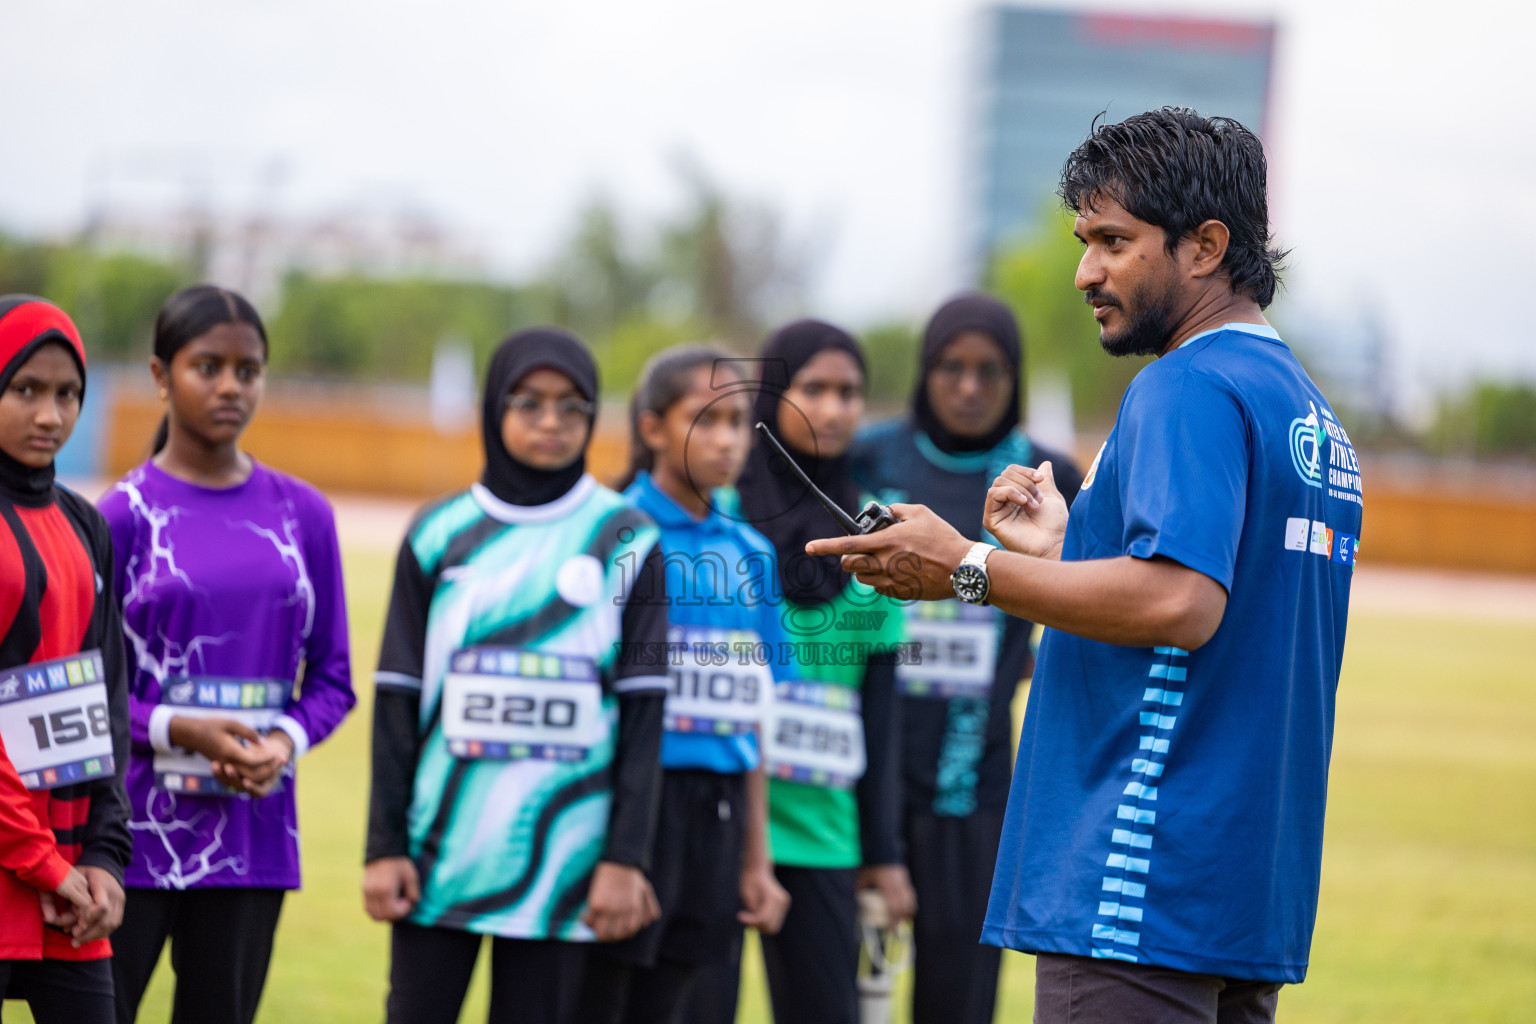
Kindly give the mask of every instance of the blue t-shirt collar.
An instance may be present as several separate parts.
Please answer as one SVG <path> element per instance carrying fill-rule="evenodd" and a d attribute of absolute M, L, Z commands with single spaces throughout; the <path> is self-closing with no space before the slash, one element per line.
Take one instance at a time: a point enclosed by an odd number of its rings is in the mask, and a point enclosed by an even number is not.
<path fill-rule="evenodd" d="M 1183 348 L 1198 340 L 1207 336 L 1225 331 L 1236 331 L 1276 341 L 1282 340 L 1279 334 L 1272 326 L 1242 322 L 1228 322 L 1217 327 L 1198 333 L 1180 344 L 1177 348 Z"/>
<path fill-rule="evenodd" d="M 649 472 L 641 469 L 625 492 L 664 529 L 689 528 L 704 530 L 725 530 L 728 524 L 713 505 L 703 520 L 697 519 L 673 498 L 657 486 Z"/>

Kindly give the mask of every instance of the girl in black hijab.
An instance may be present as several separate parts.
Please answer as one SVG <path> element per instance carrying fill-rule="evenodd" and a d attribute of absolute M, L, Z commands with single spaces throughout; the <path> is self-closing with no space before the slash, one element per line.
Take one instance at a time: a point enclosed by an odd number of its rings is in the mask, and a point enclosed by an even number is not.
<path fill-rule="evenodd" d="M 953 599 L 943 602 L 914 602 L 907 607 L 909 641 L 923 653 L 896 670 L 901 703 L 905 846 L 920 909 L 914 922 L 915 958 L 912 1015 L 914 1024 L 988 1024 L 994 1015 L 1001 950 L 976 943 L 983 921 L 1011 777 L 1011 703 L 1020 679 L 1029 673 L 1031 623 Z M 952 297 L 934 313 L 924 332 L 910 414 L 875 424 L 861 432 L 850 459 L 852 475 L 883 502 L 923 503 L 972 540 L 990 539 L 980 523 L 988 487 L 1007 465 L 1052 462 L 1057 483 L 1070 502 L 1081 478 L 1068 457 L 1036 445 L 1020 428 L 1020 381 L 1024 362 L 1018 325 L 1009 306 L 987 295 L 968 293 Z"/>
<path fill-rule="evenodd" d="M 836 530 L 832 519 L 777 455 L 758 442 L 738 486 L 744 518 L 775 544 L 785 600 L 782 609 L 786 633 L 797 642 L 794 664 L 775 662 L 776 708 L 764 737 L 769 787 L 769 823 L 776 875 L 793 900 L 781 932 L 761 937 L 775 1020 L 818 1024 L 855 1024 L 858 1019 L 856 889 L 878 887 L 896 918 L 911 917 L 912 898 L 899 839 L 900 792 L 894 679 L 895 647 L 903 641 L 899 606 L 843 573 L 836 558 L 812 558 L 804 553 L 805 542 Z M 845 331 L 822 321 L 801 319 L 774 332 L 760 352 L 763 371 L 754 409 L 821 489 L 848 512 L 858 511 L 860 493 L 847 472 L 847 451 L 864 408 L 865 362 L 857 342 Z M 809 769 L 797 741 L 811 730 L 796 714 L 807 705 L 841 714 L 852 762 L 845 768 Z M 736 964 L 728 973 L 706 979 L 691 1021 L 724 1024 L 734 1019 Z"/>
<path fill-rule="evenodd" d="M 1019 387 L 1024 367 L 1020 334 L 1014 314 L 1005 304 L 989 296 L 977 293 L 966 293 L 948 300 L 933 315 L 925 329 L 920 356 L 920 371 L 911 400 L 913 421 L 940 451 L 948 453 L 989 451 L 1019 427 L 1021 421 Z M 1001 360 L 1001 374 L 994 386 L 1006 390 L 1006 405 L 1001 416 L 989 425 L 984 422 L 978 423 L 979 431 L 958 432 L 950 429 L 935 412 L 929 392 L 930 377 L 939 367 L 943 356 L 950 343 L 969 331 L 989 338 Z"/>
<path fill-rule="evenodd" d="M 497 498 L 511 505 L 529 506 L 544 505 L 569 492 L 585 475 L 585 455 L 595 417 L 598 398 L 598 370 L 589 352 L 576 336 L 554 328 L 532 328 L 513 335 L 496 350 L 488 367 L 482 406 L 482 436 L 486 462 L 480 483 Z M 516 386 L 534 371 L 544 369 L 564 376 L 576 395 L 567 401 L 586 419 L 586 429 L 574 457 L 564 466 L 533 465 L 519 460 L 506 446 L 504 423 Z"/>
<path fill-rule="evenodd" d="M 667 625 L 657 526 L 585 472 L 585 455 L 598 405 L 598 372 L 584 344 L 564 331 L 542 328 L 518 332 L 501 343 L 488 368 L 482 418 L 486 465 L 480 481 L 419 514 L 401 546 L 376 679 L 372 794 L 364 890 L 369 915 L 393 924 L 388 1020 L 395 1022 L 455 1021 L 484 935 L 493 936 L 491 1020 L 541 1024 L 598 1019 L 612 1011 L 613 986 L 589 980 L 585 942 L 625 939 L 658 916 L 648 879 L 660 774 Z"/>

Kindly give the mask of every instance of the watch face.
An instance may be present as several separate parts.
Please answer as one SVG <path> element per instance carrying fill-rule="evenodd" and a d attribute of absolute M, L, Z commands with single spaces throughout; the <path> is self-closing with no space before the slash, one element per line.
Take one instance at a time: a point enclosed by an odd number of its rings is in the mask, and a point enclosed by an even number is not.
<path fill-rule="evenodd" d="M 988 579 L 983 569 L 973 565 L 960 565 L 951 576 L 953 588 L 960 599 L 969 603 L 979 603 L 984 600 L 988 590 Z"/>

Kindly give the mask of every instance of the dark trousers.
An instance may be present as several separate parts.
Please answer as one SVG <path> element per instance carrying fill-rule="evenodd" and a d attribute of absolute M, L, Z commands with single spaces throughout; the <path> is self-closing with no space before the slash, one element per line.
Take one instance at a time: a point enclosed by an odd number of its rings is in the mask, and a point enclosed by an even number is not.
<path fill-rule="evenodd" d="M 908 864 L 919 907 L 913 925 L 914 945 L 912 1024 L 990 1024 L 994 1016 L 1002 950 L 980 943 L 1004 813 L 988 811 L 957 818 L 910 811 L 906 821 Z"/>
<path fill-rule="evenodd" d="M 576 1006 L 566 1019 L 573 1024 L 678 1024 L 683 1018 L 684 1009 L 700 970 L 697 966 L 662 961 L 648 968 L 606 956 L 601 948 L 593 948 L 589 953 Z"/>
<path fill-rule="evenodd" d="M 1145 965 L 1056 954 L 1040 954 L 1036 961 L 1035 1024 L 1273 1024 L 1280 984 L 1219 977 Z"/>
<path fill-rule="evenodd" d="M 780 934 L 760 937 L 775 1022 L 786 1024 L 859 1024 L 857 977 L 860 938 L 858 929 L 854 869 L 801 868 L 776 866 L 776 876 L 793 900 Z M 739 987 L 739 960 L 726 964 L 701 968 L 681 1021 L 691 1024 L 732 1024 L 735 1018 Z"/>
<path fill-rule="evenodd" d="M 589 962 L 586 944 L 549 940 L 527 940 L 493 937 L 491 941 L 489 1024 L 555 1024 L 606 1019 L 613 1011 L 615 973 L 628 969 L 617 961 Z M 387 999 L 387 1021 L 391 1024 L 456 1024 L 485 935 L 455 929 L 420 926 L 401 921 L 392 927 L 389 995 Z"/>
<path fill-rule="evenodd" d="M 88 961 L 38 960 L 0 960 L 0 998 L 25 999 L 37 1024 L 110 1024 L 114 1020 L 113 979 L 109 959 Z"/>
<path fill-rule="evenodd" d="M 684 1005 L 676 1019 L 679 1024 L 735 1024 L 739 999 L 740 973 L 739 944 L 737 959 L 698 968 L 684 999 Z"/>
<path fill-rule="evenodd" d="M 857 976 L 860 939 L 858 929 L 854 869 L 778 867 L 775 874 L 793 900 L 781 933 L 760 938 L 775 1020 L 803 1024 L 858 1024 Z"/>
<path fill-rule="evenodd" d="M 171 945 L 171 962 L 176 978 L 171 1024 L 250 1024 L 254 1020 L 270 964 L 275 933 L 285 895 L 282 889 L 226 888 L 171 890 L 128 888 L 122 927 L 112 935 L 113 957 L 110 965 L 116 988 L 118 1024 L 132 1024 L 167 939 Z"/>
<path fill-rule="evenodd" d="M 611 1017 L 582 1016 L 582 1024 L 673 1024 L 679 1020 L 702 965 L 738 964 L 742 930 L 736 915 L 741 908 L 739 884 L 746 813 L 745 775 L 695 770 L 667 770 L 664 776 L 653 867 L 648 874 L 661 908 L 661 918 L 627 941 L 593 946 L 584 992 L 600 986 L 616 989 L 615 1012 Z"/>

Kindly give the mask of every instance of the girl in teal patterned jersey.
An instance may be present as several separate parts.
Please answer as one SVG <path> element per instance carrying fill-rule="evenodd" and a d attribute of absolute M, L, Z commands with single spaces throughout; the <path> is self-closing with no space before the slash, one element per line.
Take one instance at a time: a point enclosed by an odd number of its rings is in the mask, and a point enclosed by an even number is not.
<path fill-rule="evenodd" d="M 656 918 L 659 910 L 648 879 L 659 778 L 665 677 L 666 610 L 656 524 L 584 471 L 598 397 L 597 368 L 579 338 L 551 328 L 514 333 L 497 349 L 488 371 L 481 419 L 487 466 L 479 483 L 424 510 L 411 525 L 400 551 L 376 678 L 372 786 L 364 894 L 369 915 L 392 924 L 389 1021 L 455 1022 L 484 935 L 492 936 L 491 1021 L 556 1022 L 596 1012 L 575 1004 L 589 942 L 625 939 Z"/>

